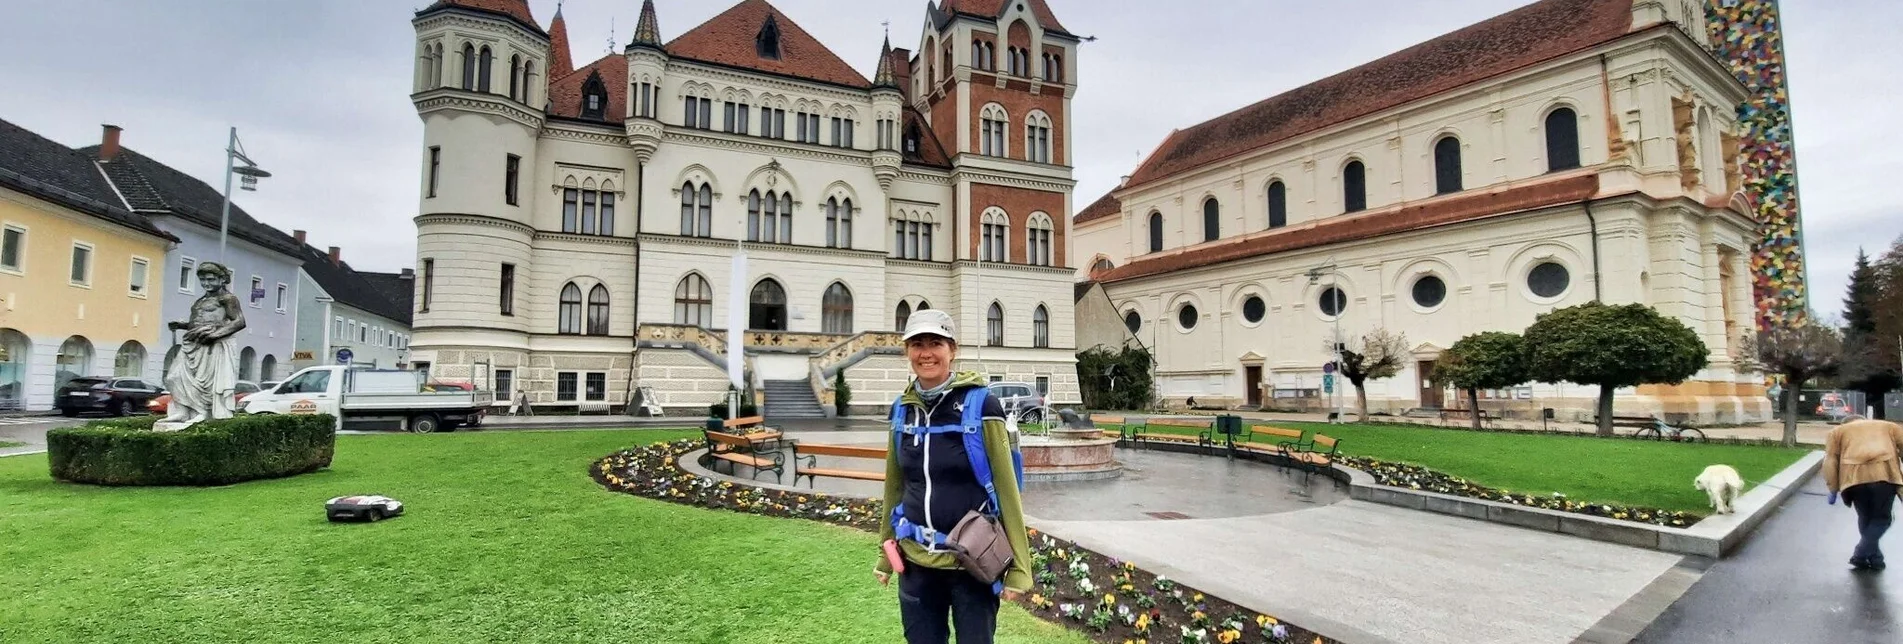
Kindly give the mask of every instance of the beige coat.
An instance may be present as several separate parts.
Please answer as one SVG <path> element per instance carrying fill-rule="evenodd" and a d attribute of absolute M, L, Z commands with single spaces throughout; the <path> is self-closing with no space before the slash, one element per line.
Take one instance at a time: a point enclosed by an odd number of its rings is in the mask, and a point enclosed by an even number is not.
<path fill-rule="evenodd" d="M 1822 468 L 1830 491 L 1837 492 L 1858 484 L 1883 481 L 1903 485 L 1903 470 L 1899 470 L 1899 453 L 1903 453 L 1903 427 L 1891 422 L 1876 420 L 1858 420 L 1838 426 L 1829 432 L 1825 441 L 1826 453 Z"/>

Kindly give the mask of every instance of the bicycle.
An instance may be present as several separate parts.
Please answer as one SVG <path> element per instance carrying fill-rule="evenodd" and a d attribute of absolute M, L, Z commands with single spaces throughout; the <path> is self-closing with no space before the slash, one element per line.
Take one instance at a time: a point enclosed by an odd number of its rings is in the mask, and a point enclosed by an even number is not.
<path fill-rule="evenodd" d="M 1638 439 L 1669 440 L 1676 442 L 1706 442 L 1706 436 L 1701 430 L 1691 427 L 1677 427 L 1667 424 L 1662 421 L 1655 421 L 1654 426 L 1639 429 L 1634 432 L 1633 437 Z"/>

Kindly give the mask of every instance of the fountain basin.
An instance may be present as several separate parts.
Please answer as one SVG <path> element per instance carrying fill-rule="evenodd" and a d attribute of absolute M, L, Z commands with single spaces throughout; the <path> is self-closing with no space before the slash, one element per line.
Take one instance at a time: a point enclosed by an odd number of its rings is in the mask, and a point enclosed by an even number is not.
<path fill-rule="evenodd" d="M 1059 482 L 1100 480 L 1118 477 L 1122 472 L 1122 465 L 1114 460 L 1114 450 L 1117 440 L 1109 438 L 1064 438 L 1052 436 L 1024 436 L 1019 445 L 1024 461 L 1024 477 L 1027 482 Z M 1091 430 L 1091 435 L 1097 435 L 1095 430 Z"/>

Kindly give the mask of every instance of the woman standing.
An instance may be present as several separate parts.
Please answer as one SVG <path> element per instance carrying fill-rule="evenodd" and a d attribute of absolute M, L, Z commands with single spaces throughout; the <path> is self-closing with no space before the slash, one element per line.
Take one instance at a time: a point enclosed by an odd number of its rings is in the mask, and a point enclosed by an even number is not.
<path fill-rule="evenodd" d="M 945 644 L 955 630 L 959 644 L 987 644 L 993 641 L 1000 599 L 1013 600 L 1030 587 L 1029 546 L 1021 508 L 1019 490 L 1001 402 L 989 393 L 984 378 L 978 373 L 951 371 L 958 350 L 952 318 L 942 310 L 915 311 L 908 319 L 903 336 L 914 379 L 892 407 L 893 436 L 887 458 L 882 541 L 896 540 L 896 555 L 903 560 L 899 581 L 900 612 L 907 644 Z M 961 566 L 954 551 L 962 546 L 945 539 L 961 522 L 992 516 L 1009 544 L 1011 560 L 999 579 L 981 580 Z M 888 583 L 893 570 L 892 554 L 882 555 L 875 570 L 880 583 Z M 974 455 L 966 446 L 982 444 L 982 455 Z"/>

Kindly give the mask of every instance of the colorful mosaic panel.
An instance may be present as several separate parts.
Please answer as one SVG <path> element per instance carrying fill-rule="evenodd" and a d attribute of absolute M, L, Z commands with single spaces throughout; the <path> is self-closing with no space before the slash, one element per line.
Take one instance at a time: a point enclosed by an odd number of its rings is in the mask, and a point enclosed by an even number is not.
<path fill-rule="evenodd" d="M 1708 31 L 1715 54 L 1730 67 L 1752 95 L 1737 110 L 1742 131 L 1744 192 L 1759 221 L 1752 264 L 1759 328 L 1764 328 L 1796 322 L 1804 316 L 1807 301 L 1794 143 L 1781 28 L 1777 0 L 1707 0 Z"/>

